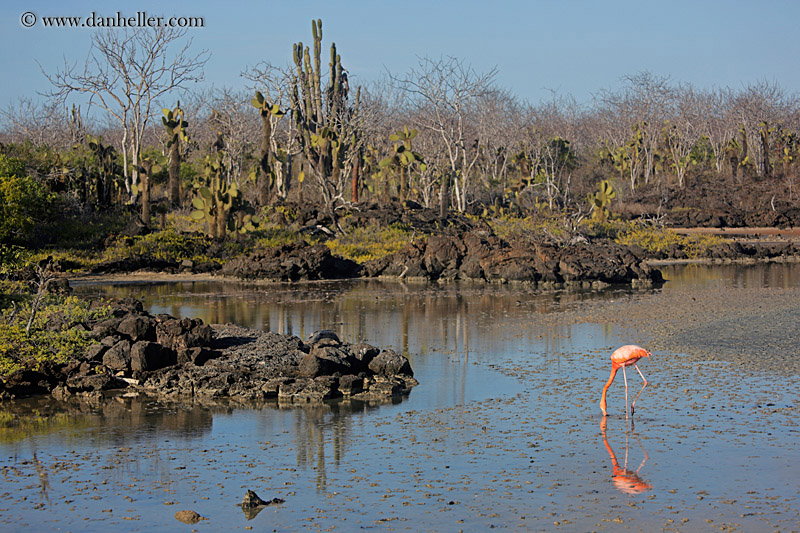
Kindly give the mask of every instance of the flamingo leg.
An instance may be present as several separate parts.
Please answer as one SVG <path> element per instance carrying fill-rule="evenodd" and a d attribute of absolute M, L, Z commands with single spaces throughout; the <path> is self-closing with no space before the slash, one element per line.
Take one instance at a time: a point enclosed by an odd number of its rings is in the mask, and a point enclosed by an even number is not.
<path fill-rule="evenodd" d="M 625 386 L 626 406 L 626 411 L 625 409 L 626 416 L 626 420 L 628 417 L 628 390 L 625 366 L 622 366 Z"/>
<path fill-rule="evenodd" d="M 634 362 L 634 366 L 639 374 L 642 378 L 644 383 L 641 389 L 634 400 L 632 405 L 631 406 L 631 416 L 633 416 L 636 401 L 644 390 L 648 383 L 646 379 L 643 375 L 641 371 L 635 363 Z"/>

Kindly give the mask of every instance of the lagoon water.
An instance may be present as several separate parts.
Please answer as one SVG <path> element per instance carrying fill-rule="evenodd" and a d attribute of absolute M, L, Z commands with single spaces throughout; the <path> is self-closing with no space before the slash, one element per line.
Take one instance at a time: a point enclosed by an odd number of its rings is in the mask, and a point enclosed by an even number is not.
<path fill-rule="evenodd" d="M 121 396 L 93 402 L 62 402 L 41 398 L 3 405 L 0 447 L 0 529 L 11 531 L 125 531 L 352 530 L 362 529 L 451 531 L 496 528 L 508 530 L 720 530 L 767 531 L 800 529 L 800 400 L 795 377 L 743 371 L 724 361 L 698 361 L 685 354 L 659 352 L 639 365 L 650 382 L 638 402 L 634 425 L 624 417 L 624 387 L 620 378 L 609 393 L 610 416 L 604 422 L 596 403 L 608 374 L 610 352 L 620 344 L 639 341 L 637 331 L 601 317 L 572 322 L 559 317 L 595 300 L 616 303 L 639 293 L 630 289 L 576 292 L 540 292 L 522 286 L 406 284 L 358 281 L 296 285 L 251 286 L 237 283 L 76 284 L 76 293 L 89 297 L 134 296 L 152 312 L 197 317 L 209 323 L 228 322 L 305 337 L 319 329 L 333 329 L 347 342 L 363 341 L 406 353 L 420 383 L 407 397 L 383 404 L 333 402 L 319 406 L 210 404 L 160 401 Z M 800 288 L 800 266 L 795 264 L 751 266 L 687 266 L 663 268 L 668 284 L 647 291 L 655 299 L 674 290 L 702 291 L 722 286 L 746 289 Z M 266 500 L 279 497 L 286 502 L 246 514 L 238 505 L 249 488 Z M 193 510 L 207 518 L 191 527 L 173 517 L 179 510 Z M 640 377 L 631 371 L 628 380 L 634 394 L 642 386 Z"/>

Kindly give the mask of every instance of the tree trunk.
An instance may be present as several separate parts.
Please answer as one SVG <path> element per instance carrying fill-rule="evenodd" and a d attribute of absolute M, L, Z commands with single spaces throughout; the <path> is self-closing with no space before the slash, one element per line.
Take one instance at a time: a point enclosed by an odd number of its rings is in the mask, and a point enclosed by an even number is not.
<path fill-rule="evenodd" d="M 262 117 L 263 137 L 261 147 L 260 171 L 257 186 L 258 201 L 261 206 L 268 204 L 270 194 L 270 181 L 272 170 L 272 155 L 270 143 L 272 127 L 268 114 L 266 117 L 262 112 L 261 119 Z"/>
<path fill-rule="evenodd" d="M 445 172 L 443 176 L 442 181 L 440 195 L 440 211 L 439 215 L 442 220 L 446 219 L 449 205 L 449 172 Z"/>
<path fill-rule="evenodd" d="M 217 214 L 215 218 L 216 228 L 214 238 L 220 241 L 224 240 L 226 233 L 227 213 L 218 203 L 217 208 Z"/>
<path fill-rule="evenodd" d="M 142 222 L 146 228 L 150 228 L 150 184 L 149 180 L 152 167 L 152 163 L 148 162 L 144 162 L 142 172 L 140 176 L 141 196 L 141 214 Z"/>
<path fill-rule="evenodd" d="M 360 155 L 356 157 L 353 165 L 351 173 L 351 198 L 353 203 L 357 203 L 359 200 L 359 183 L 360 161 Z"/>
<path fill-rule="evenodd" d="M 170 149 L 170 158 L 168 171 L 169 175 L 168 194 L 168 198 L 172 207 L 179 207 L 180 201 L 180 158 L 179 143 L 177 139 L 173 139 Z"/>
<path fill-rule="evenodd" d="M 407 196 L 407 167 L 402 165 L 401 164 L 400 173 L 400 199 L 401 203 L 405 201 Z"/>
<path fill-rule="evenodd" d="M 769 133 L 768 125 L 765 123 L 760 133 L 762 146 L 763 157 L 762 166 L 762 175 L 766 178 L 770 178 L 772 173 L 772 166 L 770 160 Z"/>

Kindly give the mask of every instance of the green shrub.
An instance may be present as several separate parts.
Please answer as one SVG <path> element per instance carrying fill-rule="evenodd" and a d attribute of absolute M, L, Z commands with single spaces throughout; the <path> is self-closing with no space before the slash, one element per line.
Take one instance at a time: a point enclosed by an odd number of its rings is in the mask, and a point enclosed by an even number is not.
<path fill-rule="evenodd" d="M 331 251 L 335 255 L 361 263 L 372 260 L 381 258 L 401 250 L 411 244 L 416 237 L 417 241 L 426 237 L 422 236 L 416 236 L 411 227 L 397 223 L 386 227 L 380 226 L 376 224 L 363 227 L 352 228 L 348 234 L 325 242 Z"/>
<path fill-rule="evenodd" d="M 89 303 L 73 296 L 65 297 L 48 295 L 38 311 L 29 334 L 26 334 L 26 326 L 30 313 L 30 301 L 15 309 L 5 309 L 0 316 L 0 376 L 5 376 L 21 368 L 30 367 L 35 368 L 43 362 L 63 363 L 73 359 L 94 342 L 86 336 L 85 329 L 76 325 L 108 316 L 110 311 L 108 307 L 99 307 L 91 308 Z"/>
<path fill-rule="evenodd" d="M 4 244 L 0 241 L 0 276 L 10 273 L 19 269 L 29 260 L 30 253 L 27 249 L 21 246 L 10 244 Z"/>
<path fill-rule="evenodd" d="M 116 243 L 105 251 L 104 258 L 108 260 L 119 260 L 137 258 L 148 260 L 157 260 L 179 262 L 185 259 L 196 261 L 208 260 L 207 253 L 212 243 L 211 238 L 203 234 L 194 234 L 180 233 L 171 228 L 141 236 L 131 237 L 124 237 L 117 239 Z"/>
<path fill-rule="evenodd" d="M 683 250 L 687 258 L 694 259 L 708 256 L 710 249 L 714 246 L 730 240 L 712 235 L 683 235 L 671 230 L 658 228 L 651 226 L 637 226 L 630 224 L 629 229 L 621 231 L 614 241 L 627 246 L 635 245 L 640 247 L 650 254 L 666 253 L 671 249 L 676 247 Z"/>
<path fill-rule="evenodd" d="M 527 243 L 540 241 L 544 239 L 548 240 L 563 241 L 569 239 L 574 233 L 566 217 L 558 214 L 550 216 L 540 215 L 535 216 L 519 217 L 506 215 L 489 219 L 488 223 L 496 235 L 507 242 Z"/>
<path fill-rule="evenodd" d="M 262 229 L 259 229 L 257 233 L 258 237 L 255 242 L 256 248 L 265 249 L 269 249 L 289 244 L 294 244 L 304 242 L 311 244 L 316 244 L 318 240 L 307 237 L 299 233 L 290 231 L 282 227 L 275 226 Z"/>
<path fill-rule="evenodd" d="M 109 235 L 117 234 L 124 230 L 134 216 L 129 210 L 121 207 L 114 207 L 86 213 L 76 202 L 60 195 L 52 205 L 52 212 L 60 213 L 56 221 L 54 216 L 44 227 L 44 231 L 48 234 L 37 240 L 44 242 L 49 246 L 61 249 L 72 249 L 97 250 Z"/>
<path fill-rule="evenodd" d="M 20 161 L 0 154 L 0 242 L 9 243 L 18 243 L 28 241 L 37 225 L 45 219 L 54 196 L 49 193 L 43 185 L 33 178 L 26 175 L 24 167 Z"/>

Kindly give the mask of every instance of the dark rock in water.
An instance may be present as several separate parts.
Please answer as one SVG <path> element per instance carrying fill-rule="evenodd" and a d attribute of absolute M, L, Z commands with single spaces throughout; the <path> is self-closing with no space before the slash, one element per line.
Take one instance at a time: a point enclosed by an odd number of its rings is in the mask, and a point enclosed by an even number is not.
<path fill-rule="evenodd" d="M 365 343 L 360 343 L 351 346 L 349 351 L 358 362 L 360 367 L 367 368 L 369 364 L 381 351 L 377 348 Z"/>
<path fill-rule="evenodd" d="M 193 347 L 182 350 L 179 350 L 177 354 L 177 364 L 191 363 L 197 366 L 201 366 L 210 360 L 221 356 L 220 352 L 203 347 Z"/>
<path fill-rule="evenodd" d="M 298 379 L 280 386 L 277 397 L 285 402 L 302 403 L 317 403 L 342 396 L 342 394 L 337 390 L 338 378 L 331 376 L 320 376 L 313 379 L 307 378 Z"/>
<path fill-rule="evenodd" d="M 363 264 L 363 274 L 368 277 L 386 276 L 406 278 L 419 277 L 431 280 L 477 280 L 497 282 L 517 282 L 538 283 L 544 288 L 561 286 L 566 283 L 591 283 L 596 281 L 608 283 L 652 282 L 661 274 L 644 264 L 644 257 L 633 254 L 624 246 L 611 242 L 590 242 L 577 240 L 568 246 L 528 242 L 506 242 L 484 228 L 474 228 L 463 233 L 435 235 L 388 256 Z"/>
<path fill-rule="evenodd" d="M 369 363 L 368 367 L 374 374 L 388 377 L 397 375 L 410 376 L 414 375 L 407 358 L 392 350 L 387 349 L 381 352 Z"/>
<path fill-rule="evenodd" d="M 260 279 L 278 281 L 318 280 L 327 279 L 342 279 L 356 277 L 361 267 L 353 261 L 332 256 L 329 248 L 323 244 L 313 245 L 302 243 L 285 245 L 255 252 L 229 261 L 222 269 L 223 274 L 246 279 Z"/>
<path fill-rule="evenodd" d="M 320 330 L 313 333 L 308 336 L 308 342 L 312 344 L 317 343 L 325 339 L 333 340 L 338 344 L 342 344 L 337 334 L 332 330 Z"/>
<path fill-rule="evenodd" d="M 305 355 L 301 360 L 298 371 L 300 376 L 305 377 L 314 377 L 339 373 L 345 373 L 349 371 L 351 366 L 347 360 L 347 355 L 344 351 L 332 346 L 315 346 L 310 353 Z"/>
<path fill-rule="evenodd" d="M 243 499 L 241 505 L 249 508 L 261 506 L 267 504 L 267 502 L 261 499 L 255 492 L 251 490 L 247 490 L 246 494 Z"/>
<path fill-rule="evenodd" d="M 251 490 L 247 490 L 246 494 L 243 499 L 242 504 L 241 502 L 242 507 L 248 508 L 271 505 L 286 503 L 283 499 L 279 498 L 274 498 L 270 501 L 266 501 L 260 498 L 255 492 Z"/>
<path fill-rule="evenodd" d="M 361 393 L 364 389 L 364 378 L 354 375 L 348 374 L 340 377 L 338 381 L 338 389 L 345 398 Z"/>
<path fill-rule="evenodd" d="M 19 371 L 0 383 L 0 399 L 51 393 L 62 399 L 72 394 L 99 394 L 110 389 L 128 387 L 149 395 L 168 397 L 220 398 L 255 401 L 277 398 L 279 402 L 314 403 L 342 397 L 380 400 L 409 392 L 417 383 L 406 358 L 392 351 L 381 352 L 376 347 L 362 343 L 355 345 L 342 343 L 332 330 L 323 330 L 311 335 L 309 345 L 294 336 L 248 329 L 230 324 L 210 327 L 198 319 L 179 319 L 166 315 L 151 316 L 143 310 L 140 302 L 128 299 L 111 304 L 113 317 L 84 327 L 99 341 L 88 348 L 83 356 L 63 364 L 40 365 L 40 369 Z"/>
<path fill-rule="evenodd" d="M 70 393 L 89 392 L 93 392 L 124 388 L 126 383 L 107 373 L 95 374 L 71 377 L 67 379 L 66 386 Z"/>
<path fill-rule="evenodd" d="M 49 373 L 39 370 L 23 369 L 15 372 L 6 377 L 4 382 L 0 382 L 1 389 L 4 397 L 21 397 L 39 394 L 48 394 L 57 383 L 57 379 Z"/>
<path fill-rule="evenodd" d="M 156 318 L 156 341 L 163 346 L 178 352 L 187 348 L 207 346 L 211 341 L 213 332 L 208 325 L 203 324 L 201 320 L 188 318 L 178 319 L 169 315 L 158 315 Z"/>
<path fill-rule="evenodd" d="M 281 504 L 285 502 L 283 499 L 275 498 L 269 501 L 263 501 L 253 490 L 248 490 L 241 504 L 241 506 L 247 520 L 251 520 L 257 516 L 265 507 L 272 505 Z"/>

